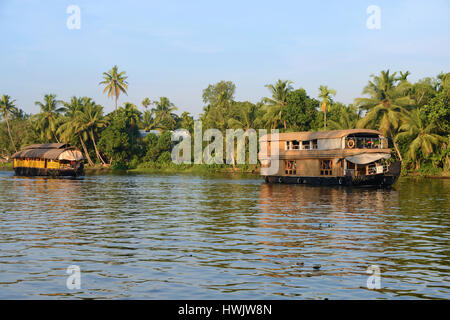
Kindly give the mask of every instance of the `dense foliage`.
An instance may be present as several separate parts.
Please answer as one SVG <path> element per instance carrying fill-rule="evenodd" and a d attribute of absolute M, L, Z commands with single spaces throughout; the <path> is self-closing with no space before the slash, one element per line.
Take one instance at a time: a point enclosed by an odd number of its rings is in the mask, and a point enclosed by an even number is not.
<path fill-rule="evenodd" d="M 203 92 L 204 109 L 199 118 L 203 124 L 203 129 L 216 128 L 224 132 L 228 129 L 270 129 L 275 128 L 281 131 L 311 131 L 356 128 L 371 128 L 379 130 L 388 138 L 397 158 L 402 159 L 405 168 L 426 173 L 440 173 L 450 171 L 449 139 L 450 135 L 450 73 L 443 73 L 411 83 L 407 80 L 409 72 L 392 73 L 388 70 L 372 76 L 362 93 L 364 97 L 355 99 L 354 104 L 347 105 L 333 100 L 336 91 L 325 86 L 320 86 L 316 100 L 301 88 L 295 89 L 292 81 L 280 80 L 267 86 L 268 96 L 255 103 L 247 101 L 236 101 L 234 97 L 236 86 L 231 81 L 222 81 L 208 86 Z M 126 75 L 115 66 L 103 75 L 104 92 L 114 99 L 115 111 L 105 115 L 102 107 L 88 97 L 73 97 L 67 102 L 58 100 L 56 95 L 48 94 L 35 104 L 41 108 L 38 114 L 28 115 L 16 106 L 16 101 L 4 93 L 0 100 L 0 159 L 6 159 L 20 148 L 33 143 L 56 142 L 67 142 L 77 146 L 84 152 L 89 165 L 104 165 L 116 168 L 142 167 L 159 167 L 171 164 L 171 131 L 180 128 L 193 132 L 194 119 L 188 112 L 176 113 L 178 109 L 166 96 L 155 101 L 145 98 L 141 101 L 142 111 L 134 104 L 129 102 L 117 105 L 120 93 L 127 93 L 128 84 Z"/>

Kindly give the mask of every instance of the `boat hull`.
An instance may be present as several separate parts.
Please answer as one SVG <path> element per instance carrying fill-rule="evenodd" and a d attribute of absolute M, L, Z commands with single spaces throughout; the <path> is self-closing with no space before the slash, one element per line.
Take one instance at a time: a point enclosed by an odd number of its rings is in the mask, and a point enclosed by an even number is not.
<path fill-rule="evenodd" d="M 76 169 L 57 169 L 37 168 L 19 167 L 15 167 L 14 170 L 16 176 L 38 176 L 61 177 L 74 177 L 83 176 L 84 172 L 83 167 Z"/>
<path fill-rule="evenodd" d="M 309 177 L 287 176 L 266 176 L 264 180 L 268 183 L 300 184 L 314 185 L 335 186 L 363 186 L 384 187 L 388 187 L 394 184 L 398 180 L 398 175 L 377 174 L 373 175 L 352 177 L 351 176 L 333 177 Z"/>

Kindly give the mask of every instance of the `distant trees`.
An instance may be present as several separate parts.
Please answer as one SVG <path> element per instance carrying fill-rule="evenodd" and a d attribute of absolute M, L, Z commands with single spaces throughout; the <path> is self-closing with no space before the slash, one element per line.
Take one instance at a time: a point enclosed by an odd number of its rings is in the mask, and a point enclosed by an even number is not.
<path fill-rule="evenodd" d="M 224 133 L 228 129 L 278 129 L 282 132 L 299 131 L 335 130 L 362 127 L 380 130 L 391 141 L 397 157 L 403 161 L 405 167 L 417 170 L 450 170 L 450 73 L 442 73 L 434 77 L 425 78 L 413 83 L 408 81 L 409 72 L 392 73 L 386 70 L 377 75 L 372 75 L 363 90 L 363 97 L 355 99 L 354 104 L 347 105 L 333 100 L 336 91 L 325 86 L 320 86 L 318 99 L 310 97 L 303 88 L 294 89 L 291 80 L 281 80 L 266 86 L 272 94 L 256 103 L 235 100 L 236 85 L 230 81 L 221 81 L 209 85 L 203 90 L 202 97 L 205 104 L 200 119 L 203 123 L 203 129 L 216 128 Z M 41 108 L 39 113 L 29 116 L 15 106 L 15 100 L 4 94 L 0 100 L 0 157 L 6 158 L 20 147 L 33 143 L 56 142 L 68 142 L 82 149 L 89 164 L 112 165 L 119 168 L 134 166 L 142 162 L 159 165 L 170 161 L 171 131 L 180 128 L 186 129 L 193 133 L 194 117 L 187 112 L 177 115 L 178 108 L 165 96 L 155 101 L 145 98 L 141 101 L 143 113 L 132 102 L 125 102 L 119 107 L 117 103 L 120 93 L 126 93 L 127 87 L 125 72 L 114 66 L 108 73 L 104 73 L 104 92 L 115 99 L 115 111 L 104 116 L 103 108 L 88 97 L 72 97 L 66 102 L 58 100 L 54 94 L 46 94 L 42 100 L 35 103 Z M 158 130 L 158 134 L 150 133 L 142 137 L 139 129 L 148 131 Z"/>

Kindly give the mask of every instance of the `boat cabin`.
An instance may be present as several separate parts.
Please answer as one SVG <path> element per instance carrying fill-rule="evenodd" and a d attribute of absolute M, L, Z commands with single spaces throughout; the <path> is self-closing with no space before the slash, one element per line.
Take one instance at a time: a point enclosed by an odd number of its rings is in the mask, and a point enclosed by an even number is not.
<path fill-rule="evenodd" d="M 68 144 L 60 143 L 48 143 L 46 144 L 37 144 L 31 145 L 12 155 L 15 174 L 22 176 L 78 176 L 83 174 L 83 162 L 84 158 L 80 150 Z"/>

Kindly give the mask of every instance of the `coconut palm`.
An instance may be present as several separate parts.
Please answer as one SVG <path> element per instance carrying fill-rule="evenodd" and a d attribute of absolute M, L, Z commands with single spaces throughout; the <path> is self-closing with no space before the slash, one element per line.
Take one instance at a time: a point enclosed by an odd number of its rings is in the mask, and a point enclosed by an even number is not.
<path fill-rule="evenodd" d="M 157 123 L 155 122 L 154 113 L 150 110 L 146 110 L 143 114 L 143 121 L 144 129 L 147 133 L 148 132 L 152 130 L 157 129 Z"/>
<path fill-rule="evenodd" d="M 407 159 L 416 165 L 417 170 L 420 166 L 420 159 L 416 158 L 420 150 L 423 158 L 425 158 L 431 154 L 441 143 L 445 142 L 445 138 L 435 133 L 437 128 L 436 123 L 426 123 L 426 117 L 421 113 L 420 109 L 414 109 L 409 115 L 399 129 L 400 133 L 396 137 L 397 140 L 404 138 L 406 138 L 410 141 L 409 148 L 406 155 Z"/>
<path fill-rule="evenodd" d="M 332 100 L 331 95 L 336 95 L 336 91 L 334 89 L 330 89 L 326 86 L 321 85 L 319 88 L 319 96 L 322 100 L 321 108 L 324 113 L 324 127 L 326 130 L 327 124 L 327 109 L 329 104 L 331 104 Z"/>
<path fill-rule="evenodd" d="M 165 97 L 160 97 L 160 101 L 152 101 L 156 108 L 152 108 L 152 111 L 155 116 L 155 122 L 157 123 L 158 129 L 163 130 L 169 130 L 174 128 L 176 124 L 176 120 L 177 115 L 172 112 L 178 110 L 176 106 L 172 103 L 171 103 L 169 99 Z"/>
<path fill-rule="evenodd" d="M 401 162 L 403 159 L 395 139 L 395 135 L 401 123 L 401 119 L 408 115 L 406 108 L 415 102 L 406 94 L 411 85 L 406 81 L 402 81 L 397 85 L 396 73 L 390 75 L 389 70 L 381 72 L 380 76 L 372 75 L 373 81 L 369 81 L 369 84 L 364 88 L 363 93 L 369 95 L 369 98 L 359 98 L 355 99 L 355 105 L 368 112 L 358 123 L 358 127 L 367 127 L 378 128 L 385 136 L 389 136 L 392 140 L 395 150 Z"/>
<path fill-rule="evenodd" d="M 93 142 L 97 157 L 102 163 L 105 163 L 98 152 L 94 137 L 93 135 L 97 128 L 105 127 L 106 123 L 102 117 L 102 107 L 95 104 L 90 98 L 84 97 L 82 98 L 72 97 L 70 103 L 65 103 L 66 107 L 66 111 L 63 123 L 58 127 L 57 134 L 61 137 L 61 141 L 68 142 L 72 140 L 79 140 L 84 152 L 90 166 L 95 166 L 89 154 L 86 143 L 90 138 Z"/>
<path fill-rule="evenodd" d="M 343 106 L 338 109 L 339 115 L 338 119 L 336 120 L 328 120 L 328 125 L 329 129 L 334 130 L 339 130 L 352 129 L 356 128 L 359 119 L 359 115 L 357 109 L 352 105 L 347 106 L 349 107 Z"/>
<path fill-rule="evenodd" d="M 151 103 L 150 99 L 146 97 L 146 99 L 145 97 L 141 103 L 144 107 L 146 111 L 148 108 L 148 107 Z"/>
<path fill-rule="evenodd" d="M 41 139 L 46 141 L 50 141 L 54 139 L 58 142 L 60 142 L 56 134 L 58 127 L 62 122 L 61 114 L 67 109 L 62 106 L 63 102 L 56 99 L 56 95 L 52 94 L 45 94 L 43 102 L 36 101 L 35 105 L 39 106 L 41 110 L 37 115 L 32 116 L 32 120 L 35 124 L 41 135 Z"/>
<path fill-rule="evenodd" d="M 12 137 L 9 121 L 9 115 L 14 114 L 18 111 L 17 110 L 14 104 L 15 100 L 10 100 L 10 96 L 6 95 L 2 95 L 2 96 L 0 100 L 0 114 L 6 122 L 8 134 L 12 145 L 15 151 L 17 152 L 17 149 L 14 141 Z"/>
<path fill-rule="evenodd" d="M 127 95 L 128 83 L 126 80 L 129 77 L 125 76 L 126 71 L 118 72 L 118 68 L 116 65 L 109 71 L 103 73 L 104 80 L 99 83 L 105 85 L 103 92 L 108 94 L 108 98 L 115 98 L 115 111 L 117 111 L 117 102 L 119 98 L 121 92 Z"/>
<path fill-rule="evenodd" d="M 91 140 L 94 147 L 97 158 L 102 162 L 100 163 L 107 164 L 101 156 L 98 150 L 95 138 L 95 133 L 102 128 L 106 127 L 106 122 L 103 118 L 103 107 L 97 104 L 89 98 L 83 98 L 83 109 L 76 111 L 74 124 L 77 131 L 82 133 L 84 140 L 87 140 L 87 134 Z"/>
<path fill-rule="evenodd" d="M 282 113 L 283 109 L 287 104 L 287 100 L 288 94 L 294 89 L 291 85 L 294 81 L 286 80 L 283 81 L 279 79 L 275 84 L 269 84 L 265 86 L 270 90 L 272 94 L 272 98 L 267 97 L 263 99 L 264 102 L 267 106 L 267 113 L 265 118 L 266 122 L 270 127 L 275 128 L 278 124 L 282 122 L 285 130 L 286 128 L 286 120 L 282 118 Z"/>

